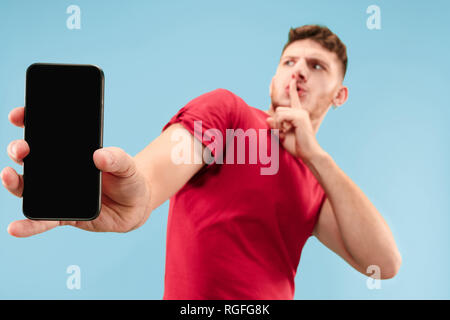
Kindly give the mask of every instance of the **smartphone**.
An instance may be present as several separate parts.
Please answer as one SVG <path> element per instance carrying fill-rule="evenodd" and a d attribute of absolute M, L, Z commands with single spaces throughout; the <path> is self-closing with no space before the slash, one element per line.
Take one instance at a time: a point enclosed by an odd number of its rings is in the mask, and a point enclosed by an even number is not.
<path fill-rule="evenodd" d="M 30 152 L 23 160 L 23 178 L 24 182 L 22 211 L 26 218 L 37 220 L 93 220 L 99 215 L 101 208 L 102 173 L 94 164 L 93 153 L 103 145 L 103 120 L 104 74 L 98 66 L 77 64 L 34 63 L 26 71 L 24 139 L 29 144 Z"/>

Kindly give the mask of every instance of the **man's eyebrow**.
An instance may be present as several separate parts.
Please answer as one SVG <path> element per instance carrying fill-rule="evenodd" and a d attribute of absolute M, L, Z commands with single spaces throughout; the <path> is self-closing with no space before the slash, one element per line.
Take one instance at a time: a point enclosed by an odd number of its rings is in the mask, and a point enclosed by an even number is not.
<path fill-rule="evenodd" d="M 321 63 L 327 67 L 329 67 L 328 63 L 327 63 L 321 58 L 315 56 L 311 56 L 307 58 L 310 59 L 320 62 L 318 63 Z M 283 60 L 288 58 L 290 59 L 294 58 L 295 59 L 299 58 L 296 56 L 285 56 L 280 59 L 280 63 Z"/>

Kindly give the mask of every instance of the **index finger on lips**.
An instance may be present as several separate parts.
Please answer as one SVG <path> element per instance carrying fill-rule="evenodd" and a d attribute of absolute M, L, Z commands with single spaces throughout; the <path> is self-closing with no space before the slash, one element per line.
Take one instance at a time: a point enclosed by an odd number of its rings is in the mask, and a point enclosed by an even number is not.
<path fill-rule="evenodd" d="M 297 89 L 296 79 L 292 78 L 290 82 L 290 93 L 291 107 L 294 108 L 301 108 L 301 104 Z"/>

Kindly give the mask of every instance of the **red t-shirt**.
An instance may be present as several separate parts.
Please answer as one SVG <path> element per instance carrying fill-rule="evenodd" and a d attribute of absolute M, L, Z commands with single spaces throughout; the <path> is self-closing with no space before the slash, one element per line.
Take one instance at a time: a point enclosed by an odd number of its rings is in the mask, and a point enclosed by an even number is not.
<path fill-rule="evenodd" d="M 167 232 L 164 299 L 214 299 L 218 300 L 231 299 L 294 299 L 294 280 L 304 244 L 311 235 L 318 218 L 320 208 L 326 196 L 324 191 L 309 169 L 302 161 L 289 153 L 279 144 L 278 169 L 275 174 L 261 174 L 261 168 L 268 168 L 272 164 L 261 161 L 250 161 L 249 146 L 247 142 L 244 164 L 237 162 L 237 137 L 234 146 L 234 161 L 227 161 L 226 154 L 230 152 L 226 129 L 255 130 L 260 150 L 262 141 L 266 143 L 269 157 L 274 139 L 266 120 L 268 114 L 245 103 L 240 97 L 225 89 L 216 89 L 195 98 L 177 112 L 164 127 L 163 131 L 171 124 L 179 122 L 216 155 L 216 148 L 212 148 L 211 128 L 221 132 L 223 139 L 223 162 L 214 162 L 205 166 L 198 172 L 170 199 Z M 201 130 L 194 130 L 194 121 L 201 121 Z"/>

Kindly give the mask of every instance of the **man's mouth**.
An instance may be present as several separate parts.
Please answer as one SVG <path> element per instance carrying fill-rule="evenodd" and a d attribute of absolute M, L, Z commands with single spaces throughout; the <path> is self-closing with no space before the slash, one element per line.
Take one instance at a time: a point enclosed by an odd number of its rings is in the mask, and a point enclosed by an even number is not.
<path fill-rule="evenodd" d="M 304 88 L 297 84 L 297 92 L 299 96 L 304 96 L 306 91 L 305 90 Z M 289 91 L 290 93 L 290 89 L 289 85 L 288 85 L 285 90 L 288 95 L 289 96 L 290 96 Z"/>

